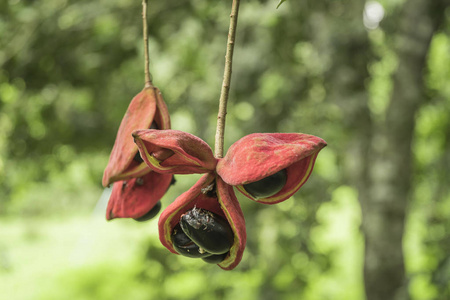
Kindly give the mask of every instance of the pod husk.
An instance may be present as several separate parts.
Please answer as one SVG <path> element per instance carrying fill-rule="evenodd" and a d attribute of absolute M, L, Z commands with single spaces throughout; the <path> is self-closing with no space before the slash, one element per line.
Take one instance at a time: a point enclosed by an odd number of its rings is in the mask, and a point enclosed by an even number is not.
<path fill-rule="evenodd" d="M 146 130 L 138 130 L 133 133 L 134 138 L 144 162 L 153 170 L 160 173 L 181 174 L 206 173 L 214 170 L 217 162 L 208 144 L 199 138 L 191 134 L 176 130 L 155 130 L 150 129 Z"/>
<path fill-rule="evenodd" d="M 292 196 L 307 180 L 312 172 L 315 161 L 320 150 L 326 146 L 326 142 L 322 139 L 318 137 L 306 134 L 296 133 L 255 133 L 246 136 L 234 143 L 229 149 L 225 157 L 218 162 L 217 168 L 217 172 L 222 179 L 227 183 L 234 186 L 247 197 L 258 202 L 268 204 L 274 204 L 285 200 Z M 261 180 L 266 177 L 276 173 L 285 168 L 287 172 L 287 181 L 283 189 L 273 196 L 261 199 L 256 199 L 246 192 L 243 185 Z"/>
<path fill-rule="evenodd" d="M 166 129 L 170 128 L 170 119 L 166 105 L 158 88 L 154 87 L 149 87 L 144 89 L 132 99 L 124 116 L 119 127 L 116 138 L 110 157 L 108 164 L 105 169 L 102 182 L 105 187 L 116 181 L 120 181 L 143 176 L 151 170 L 144 162 L 140 163 L 133 160 L 138 150 L 133 140 L 132 132 L 138 129 L 143 129 L 150 128 L 151 124 L 155 121 L 159 129 Z"/>
<path fill-rule="evenodd" d="M 159 235 L 161 242 L 167 249 L 173 253 L 178 254 L 173 247 L 171 236 L 172 230 L 179 222 L 181 215 L 195 207 L 205 209 L 213 212 L 221 216 L 227 220 L 233 230 L 234 236 L 233 244 L 227 256 L 218 266 L 225 270 L 230 270 L 236 267 L 241 261 L 246 242 L 245 220 L 242 211 L 231 186 L 227 185 L 223 180 L 214 173 L 211 172 L 201 177 L 197 183 L 186 192 L 181 195 L 163 211 L 158 222 L 159 230 Z M 215 183 L 216 187 L 216 195 L 211 195 L 205 191 Z"/>
<path fill-rule="evenodd" d="M 141 178 L 133 178 L 126 181 L 119 181 L 114 183 L 112 193 L 107 206 L 106 219 L 111 220 L 115 218 L 130 218 L 137 219 L 143 216 L 152 209 L 155 205 L 163 196 L 171 184 L 172 179 L 172 175 L 166 174 L 159 174 L 151 171 Z"/>

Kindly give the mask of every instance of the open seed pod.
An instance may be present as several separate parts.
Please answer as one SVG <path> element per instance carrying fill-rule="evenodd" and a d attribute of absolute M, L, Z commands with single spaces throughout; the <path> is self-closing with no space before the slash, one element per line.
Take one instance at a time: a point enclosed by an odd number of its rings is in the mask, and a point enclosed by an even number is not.
<path fill-rule="evenodd" d="M 116 181 L 120 181 L 143 176 L 151 170 L 145 163 L 134 159 L 138 150 L 132 138 L 132 132 L 138 129 L 146 129 L 153 127 L 160 129 L 166 129 L 170 128 L 170 120 L 167 107 L 158 88 L 154 87 L 147 87 L 132 99 L 120 125 L 107 167 L 104 172 L 102 183 L 105 187 Z"/>
<path fill-rule="evenodd" d="M 206 173 L 215 169 L 217 162 L 208 144 L 199 138 L 191 134 L 176 130 L 155 130 L 150 129 L 146 130 L 138 130 L 133 132 L 133 136 L 145 163 L 153 170 L 160 173 L 183 174 Z"/>
<path fill-rule="evenodd" d="M 274 204 L 285 200 L 292 196 L 308 179 L 313 169 L 314 163 L 319 152 L 327 144 L 324 140 L 318 137 L 306 134 L 296 133 L 254 133 L 241 138 L 230 147 L 225 157 L 218 162 L 217 169 L 218 175 L 227 183 L 234 186 L 247 197 L 258 202 L 269 204 Z"/>
<path fill-rule="evenodd" d="M 171 183 L 172 179 L 172 175 L 168 174 L 159 174 L 154 172 L 150 172 L 143 176 L 125 181 L 114 182 L 111 196 L 108 203 L 107 210 L 106 219 L 109 220 L 116 218 L 131 218 L 141 220 L 146 219 L 146 216 L 157 206 L 159 201 L 167 190 Z M 158 210 L 154 213 L 157 214 Z"/>
<path fill-rule="evenodd" d="M 234 235 L 231 247 L 223 259 L 220 255 L 212 257 L 221 259 L 212 263 L 217 263 L 223 270 L 230 270 L 236 267 L 239 263 L 242 257 L 246 242 L 245 220 L 239 204 L 233 192 L 233 188 L 225 183 L 214 172 L 203 175 L 196 184 L 186 192 L 181 195 L 162 212 L 159 221 L 159 236 L 162 243 L 167 249 L 173 253 L 178 254 L 174 247 L 172 238 L 173 230 L 180 222 L 182 216 L 193 209 L 201 209 L 209 211 L 221 217 L 229 223 Z"/>

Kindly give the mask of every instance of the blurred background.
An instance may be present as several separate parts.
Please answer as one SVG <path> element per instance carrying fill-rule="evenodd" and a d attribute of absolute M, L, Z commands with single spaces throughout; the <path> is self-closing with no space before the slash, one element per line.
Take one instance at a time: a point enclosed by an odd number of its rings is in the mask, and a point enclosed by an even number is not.
<path fill-rule="evenodd" d="M 243 260 L 234 271 L 224 271 L 216 266 L 172 254 L 159 243 L 156 220 L 142 223 L 124 219 L 105 222 L 107 195 L 100 183 L 121 119 L 130 101 L 144 87 L 141 4 L 140 0 L 54 1 L 4 0 L 0 2 L 0 298 L 13 300 L 58 299 L 249 299 L 356 299 L 450 299 L 450 5 L 448 0 L 386 0 L 374 1 L 342 0 L 286 1 L 277 9 L 278 0 L 249 0 L 241 2 L 225 138 L 226 148 L 242 136 L 255 132 L 302 132 L 323 137 L 329 144 L 319 155 L 312 176 L 302 189 L 287 201 L 270 207 L 239 197 L 246 219 L 248 240 Z M 172 128 L 195 134 L 213 146 L 231 1 L 203 0 L 149 1 L 150 66 L 154 84 L 160 88 L 171 112 Z M 177 182 L 161 200 L 164 208 L 200 178 L 196 175 L 176 176 Z"/>

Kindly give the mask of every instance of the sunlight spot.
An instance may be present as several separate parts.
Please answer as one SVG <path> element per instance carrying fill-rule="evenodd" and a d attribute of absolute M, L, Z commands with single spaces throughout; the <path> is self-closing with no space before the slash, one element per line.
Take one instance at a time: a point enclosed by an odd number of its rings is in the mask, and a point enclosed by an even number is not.
<path fill-rule="evenodd" d="M 246 102 L 240 102 L 236 104 L 233 110 L 234 113 L 237 118 L 243 121 L 248 121 L 253 118 L 254 114 L 254 108 L 250 103 Z"/>
<path fill-rule="evenodd" d="M 369 1 L 367 2 L 366 2 L 364 10 L 363 17 L 364 26 L 368 29 L 373 30 L 377 28 L 378 28 L 379 24 L 384 17 L 385 13 L 383 6 L 378 2 L 376 1 Z"/>

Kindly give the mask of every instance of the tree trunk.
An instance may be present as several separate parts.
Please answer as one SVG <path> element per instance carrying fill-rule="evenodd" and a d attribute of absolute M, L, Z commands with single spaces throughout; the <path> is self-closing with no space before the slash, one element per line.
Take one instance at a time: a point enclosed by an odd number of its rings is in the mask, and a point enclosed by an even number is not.
<path fill-rule="evenodd" d="M 431 12 L 433 1 L 425 0 L 409 0 L 403 5 L 404 9 L 398 20 L 395 32 L 390 33 L 394 37 L 395 49 L 398 59 L 398 68 L 394 74 L 392 95 L 383 121 L 373 123 L 373 132 L 366 163 L 367 175 L 359 190 L 363 216 L 363 222 L 362 226 L 365 237 L 365 260 L 364 271 L 367 299 L 372 300 L 399 299 L 408 299 L 402 245 L 406 212 L 411 189 L 412 169 L 412 152 L 411 147 L 415 124 L 415 115 L 418 109 L 425 99 L 423 91 L 423 73 L 426 61 L 426 57 L 432 36 L 435 30 L 435 24 Z"/>

